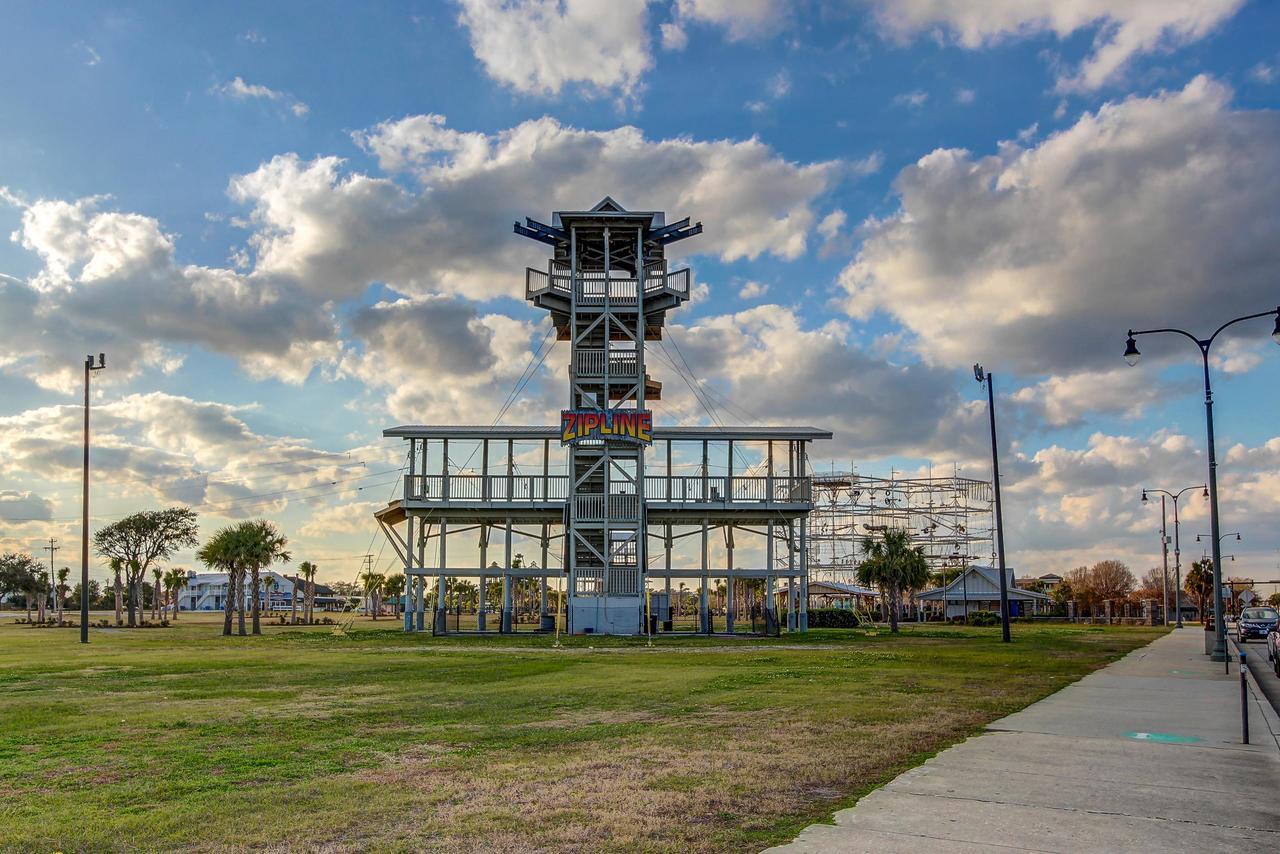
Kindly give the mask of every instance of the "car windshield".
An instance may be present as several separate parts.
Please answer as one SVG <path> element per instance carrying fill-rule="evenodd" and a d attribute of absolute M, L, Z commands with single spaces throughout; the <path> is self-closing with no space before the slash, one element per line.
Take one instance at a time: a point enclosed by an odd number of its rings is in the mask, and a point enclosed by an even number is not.
<path fill-rule="evenodd" d="M 1242 619 L 1249 620 L 1273 620 L 1280 617 L 1280 613 L 1271 608 L 1253 608 L 1242 611 Z"/>

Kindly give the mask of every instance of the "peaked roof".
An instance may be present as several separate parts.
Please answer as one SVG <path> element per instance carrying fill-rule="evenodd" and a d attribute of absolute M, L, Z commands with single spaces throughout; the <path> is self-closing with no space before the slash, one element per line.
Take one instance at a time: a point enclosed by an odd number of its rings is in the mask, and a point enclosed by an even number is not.
<path fill-rule="evenodd" d="M 820 581 L 816 580 L 810 582 L 809 587 L 811 593 L 815 587 L 827 587 L 841 593 L 854 595 L 871 596 L 878 595 L 878 591 L 874 589 L 844 582 L 826 581 Z"/>
<path fill-rule="evenodd" d="M 626 209 L 624 208 L 610 196 L 606 195 L 601 201 L 591 208 L 591 212 L 626 212 Z"/>
<path fill-rule="evenodd" d="M 964 592 L 964 586 L 963 578 L 971 573 L 976 574 L 988 581 L 992 586 L 998 588 L 1000 583 L 999 571 L 996 567 L 973 565 L 969 565 L 964 573 L 958 574 L 952 582 L 940 588 L 931 588 L 921 592 L 918 596 L 930 595 L 935 599 L 941 594 L 951 593 L 955 588 Z M 1050 600 L 1052 597 L 1042 593 L 1019 587 L 1015 584 L 1014 571 L 1010 568 L 1005 568 L 1008 592 L 1031 598 Z"/>

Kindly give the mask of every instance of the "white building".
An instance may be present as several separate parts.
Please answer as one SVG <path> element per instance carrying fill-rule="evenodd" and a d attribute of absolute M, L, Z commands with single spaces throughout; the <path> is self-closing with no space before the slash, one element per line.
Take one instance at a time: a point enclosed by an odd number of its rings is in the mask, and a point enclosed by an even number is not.
<path fill-rule="evenodd" d="M 188 573 L 188 582 L 179 595 L 179 610 L 184 611 L 222 611 L 225 607 L 227 595 L 228 577 L 226 573 L 193 573 Z M 294 592 L 294 579 L 273 571 L 261 572 L 261 606 L 263 610 L 289 609 Z M 246 577 L 245 592 L 246 609 L 251 608 L 252 598 L 249 581 Z M 299 605 L 302 600 L 302 586 L 304 582 L 299 581 L 298 588 Z"/>
<path fill-rule="evenodd" d="M 945 603 L 945 615 L 948 620 L 981 610 L 1000 612 L 1000 587 L 999 572 L 997 568 L 973 565 L 944 587 L 927 590 L 917 594 L 917 600 L 923 603 Z M 1052 598 L 1045 594 L 1016 587 L 1013 569 L 1006 569 L 1006 583 L 1010 617 L 1019 617 L 1037 613 L 1052 603 Z"/>

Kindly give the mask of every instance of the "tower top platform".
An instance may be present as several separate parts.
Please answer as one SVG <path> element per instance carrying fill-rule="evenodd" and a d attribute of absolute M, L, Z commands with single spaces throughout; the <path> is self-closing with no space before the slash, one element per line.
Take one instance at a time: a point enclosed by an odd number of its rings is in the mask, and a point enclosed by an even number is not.
<path fill-rule="evenodd" d="M 654 441 L 743 441 L 801 441 L 830 440 L 833 436 L 831 431 L 809 426 L 655 426 L 653 432 Z M 475 440 L 494 439 L 520 441 L 559 440 L 560 430 L 556 426 L 411 425 L 404 425 L 385 429 L 382 436 L 392 438 Z"/>

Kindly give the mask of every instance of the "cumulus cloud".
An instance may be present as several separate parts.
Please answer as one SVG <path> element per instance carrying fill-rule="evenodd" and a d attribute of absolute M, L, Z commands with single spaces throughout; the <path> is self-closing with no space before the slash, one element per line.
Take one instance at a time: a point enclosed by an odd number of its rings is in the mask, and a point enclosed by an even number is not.
<path fill-rule="evenodd" d="M 974 2 L 970 0 L 867 0 L 882 32 L 897 40 L 907 40 L 922 34 L 948 33 L 963 48 L 978 49 L 1011 39 L 1051 33 L 1062 41 L 1081 31 L 1094 30 L 1093 49 L 1077 68 L 1062 73 L 1056 87 L 1063 92 L 1095 90 L 1116 80 L 1135 56 L 1178 47 L 1203 39 L 1236 13 L 1245 0 L 1038 0 L 1015 2 Z"/>
<path fill-rule="evenodd" d="M 0 279 L 0 317 L 11 332 L 0 345 L 0 369 L 22 373 L 44 387 L 66 391 L 77 387 L 83 353 L 109 351 L 113 369 L 104 382 L 122 382 L 151 367 L 172 372 L 183 358 L 165 345 L 197 344 L 240 360 L 253 374 L 301 382 L 318 361 L 336 356 L 336 328 L 328 311 L 293 284 L 261 275 L 245 276 L 223 269 L 178 263 L 173 236 L 163 231 L 155 219 L 137 214 L 101 209 L 105 200 L 99 196 L 70 202 L 43 199 L 24 204 L 8 193 L 8 200 L 22 206 L 21 224 L 11 239 L 43 260 L 43 268 L 28 282 Z"/>
<path fill-rule="evenodd" d="M 445 292 L 483 299 L 521 293 L 523 267 L 545 264 L 545 254 L 529 242 L 513 238 L 508 223 L 526 216 L 547 217 L 554 209 L 585 209 L 607 192 L 632 209 L 657 209 L 708 221 L 709 228 L 690 249 L 731 261 L 767 253 L 790 260 L 805 252 L 816 201 L 834 186 L 843 172 L 839 163 L 792 163 L 757 139 L 704 142 L 685 138 L 650 141 L 635 127 L 589 132 L 542 117 L 493 135 L 453 131 L 437 116 L 418 116 L 381 124 L 355 137 L 390 172 L 407 172 L 422 185 L 414 192 L 389 179 L 344 170 L 340 159 L 326 156 L 309 161 L 283 154 L 231 182 L 231 196 L 251 207 L 256 274 L 286 277 L 333 299 L 362 292 L 370 281 L 382 281 L 411 297 Z"/>
<path fill-rule="evenodd" d="M 499 314 L 480 314 L 474 302 L 443 296 L 382 302 L 357 312 L 351 327 L 364 343 L 364 352 L 347 355 L 340 372 L 387 392 L 386 406 L 393 417 L 405 423 L 490 423 L 532 362 L 531 353 L 537 345 L 552 346 L 543 328 Z M 506 423 L 543 423 L 552 417 L 561 395 L 550 398 L 547 383 L 555 370 L 563 371 L 562 355 L 532 374 Z"/>
<path fill-rule="evenodd" d="M 785 24 L 790 13 L 788 5 L 784 0 L 677 0 L 674 11 L 676 22 L 702 24 L 722 29 L 729 41 L 739 41 L 773 34 Z"/>
<path fill-rule="evenodd" d="M 672 366 L 682 365 L 681 353 L 697 377 L 711 387 L 710 398 L 724 423 L 803 423 L 832 428 L 837 440 L 814 450 L 815 455 L 872 457 L 887 454 L 908 454 L 956 444 L 948 432 L 954 425 L 950 415 L 959 402 L 950 374 L 920 365 L 895 365 L 864 352 L 846 325 L 833 321 L 816 328 L 806 328 L 794 309 L 769 303 L 734 313 L 701 318 L 686 325 L 670 324 L 669 336 L 675 343 L 655 348 L 647 363 L 651 373 L 664 381 L 664 401 L 657 406 L 665 419 L 669 412 L 697 421 L 711 418 Z"/>
<path fill-rule="evenodd" d="M 865 240 L 855 260 L 840 274 L 848 311 L 859 317 L 888 312 L 915 333 L 914 346 L 930 362 L 961 367 L 979 360 L 1022 375 L 1054 375 L 1111 369 L 1119 360 L 1126 328 L 1150 325 L 1202 328 L 1206 319 L 1253 312 L 1275 304 L 1274 236 L 1280 228 L 1280 149 L 1270 142 L 1280 136 L 1280 114 L 1232 109 L 1228 88 L 1202 75 L 1181 90 L 1107 104 L 1029 149 L 1010 142 L 988 157 L 957 149 L 937 149 L 900 173 L 894 183 L 901 209 L 889 218 L 864 223 Z M 1186 356 L 1180 341 L 1144 340 L 1143 351 L 1158 358 Z M 1237 331 L 1243 336 L 1270 332 L 1262 324 Z"/>
<path fill-rule="evenodd" d="M 549 96 L 559 94 L 566 85 L 577 84 L 590 95 L 614 93 L 626 98 L 635 94 L 643 74 L 653 66 L 647 22 L 647 0 L 459 0 L 461 8 L 458 21 L 469 33 L 472 50 L 491 78 L 524 94 Z"/>
<path fill-rule="evenodd" d="M 358 449 L 369 457 L 316 450 L 306 440 L 257 434 L 242 419 L 244 408 L 156 392 L 130 395 L 94 406 L 94 483 L 109 485 L 115 497 L 196 505 L 216 517 L 233 518 L 281 511 L 292 501 L 310 501 L 338 481 L 347 482 L 368 472 L 370 464 L 386 469 L 388 461 L 384 450 Z M 7 478 L 37 478 L 56 483 L 78 479 L 82 464 L 80 442 L 83 413 L 80 406 L 60 405 L 36 408 L 0 418 L 0 472 Z"/>

